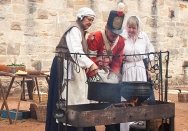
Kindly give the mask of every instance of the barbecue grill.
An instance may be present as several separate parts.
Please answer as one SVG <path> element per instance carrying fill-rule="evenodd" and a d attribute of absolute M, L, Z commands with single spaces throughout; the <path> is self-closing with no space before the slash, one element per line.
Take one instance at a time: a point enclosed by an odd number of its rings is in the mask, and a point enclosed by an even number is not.
<path fill-rule="evenodd" d="M 98 103 L 87 104 L 77 105 L 65 105 L 66 108 L 62 111 L 65 115 L 63 115 L 57 118 L 58 121 L 66 124 L 67 125 L 71 125 L 78 128 L 80 130 L 84 129 L 81 127 L 87 127 L 99 125 L 107 125 L 135 121 L 146 121 L 146 131 L 150 131 L 150 120 L 161 119 L 166 122 L 168 120 L 170 127 L 170 131 L 174 131 L 175 104 L 173 103 L 167 102 L 167 98 L 168 66 L 169 52 L 161 52 L 157 53 L 154 53 L 155 58 L 154 61 L 155 66 L 150 63 L 150 67 L 149 71 L 155 74 L 154 85 L 148 82 L 123 82 L 114 84 L 112 83 L 92 82 L 88 82 L 88 99 L 91 100 L 98 101 Z M 149 98 L 153 87 L 159 91 L 159 99 L 154 103 L 145 103 L 144 101 Z M 163 90 L 163 85 L 164 85 L 163 81 L 162 70 L 162 53 L 168 54 L 165 58 L 166 66 L 165 83 L 165 87 Z M 128 100 L 135 96 L 139 98 L 140 104 L 137 106 L 128 101 L 126 102 L 121 102 L 121 96 Z M 163 97 L 163 92 L 165 92 L 165 97 Z M 57 113 L 61 114 L 61 112 Z"/>
<path fill-rule="evenodd" d="M 146 105 L 131 107 L 123 103 L 95 103 L 91 104 L 75 105 L 68 106 L 66 116 L 67 114 L 67 119 L 65 119 L 65 117 L 59 119 L 60 122 L 66 123 L 74 126 L 79 128 L 82 127 L 87 127 L 99 125 L 108 125 L 118 123 L 128 122 L 135 121 L 146 121 L 154 119 L 167 118 L 169 118 L 171 122 L 172 129 L 173 131 L 173 125 L 175 110 L 175 104 L 173 103 L 163 102 L 157 101 L 155 104 L 151 105 Z"/>

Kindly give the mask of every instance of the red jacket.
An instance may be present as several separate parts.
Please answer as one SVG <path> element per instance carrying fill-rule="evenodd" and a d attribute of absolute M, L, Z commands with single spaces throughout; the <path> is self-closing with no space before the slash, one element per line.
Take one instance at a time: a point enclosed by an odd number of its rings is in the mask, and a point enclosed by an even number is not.
<path fill-rule="evenodd" d="M 94 55 L 90 55 L 90 57 L 99 67 L 100 68 L 107 68 L 111 71 L 117 74 L 120 73 L 123 57 L 122 55 L 124 54 L 124 48 L 125 42 L 124 44 L 125 39 L 123 37 L 119 36 L 119 38 L 116 44 L 114 45 L 110 45 L 111 49 L 111 52 L 113 56 L 110 58 L 109 56 L 105 56 L 103 55 L 107 55 L 106 46 L 105 46 L 102 34 L 102 32 L 100 31 L 96 32 L 95 32 L 91 34 L 90 34 L 87 40 L 89 53 Z M 102 55 L 104 56 L 101 56 Z"/>

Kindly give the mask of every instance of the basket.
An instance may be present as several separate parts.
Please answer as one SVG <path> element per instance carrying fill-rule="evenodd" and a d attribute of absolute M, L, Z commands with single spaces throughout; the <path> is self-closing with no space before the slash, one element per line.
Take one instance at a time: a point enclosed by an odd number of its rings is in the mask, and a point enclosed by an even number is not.
<path fill-rule="evenodd" d="M 10 68 L 10 73 L 15 73 L 19 70 L 24 71 L 26 70 L 26 66 L 22 65 L 18 66 L 10 65 L 7 66 Z"/>
<path fill-rule="evenodd" d="M 41 103 L 46 104 L 48 99 L 48 94 L 46 93 L 39 93 L 40 97 L 40 100 L 42 101 L 39 102 L 39 98 L 38 93 L 34 92 L 33 95 L 33 100 L 35 103 Z"/>
<path fill-rule="evenodd" d="M 37 119 L 39 122 L 45 122 L 46 120 L 47 106 L 46 104 L 38 104 L 37 107 L 36 111 Z"/>

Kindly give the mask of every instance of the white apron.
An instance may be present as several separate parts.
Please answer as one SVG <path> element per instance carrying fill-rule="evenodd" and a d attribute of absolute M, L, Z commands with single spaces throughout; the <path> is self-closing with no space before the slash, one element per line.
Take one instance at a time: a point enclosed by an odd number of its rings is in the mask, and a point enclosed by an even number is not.
<path fill-rule="evenodd" d="M 87 98 L 88 90 L 88 84 L 86 83 L 87 79 L 85 72 L 85 69 L 80 68 L 80 72 L 77 72 L 74 68 L 73 73 L 74 77 L 73 80 L 69 80 L 68 85 L 68 105 L 87 104 L 90 102 Z M 66 86 L 65 89 L 62 94 L 62 97 L 65 98 L 66 98 Z"/>

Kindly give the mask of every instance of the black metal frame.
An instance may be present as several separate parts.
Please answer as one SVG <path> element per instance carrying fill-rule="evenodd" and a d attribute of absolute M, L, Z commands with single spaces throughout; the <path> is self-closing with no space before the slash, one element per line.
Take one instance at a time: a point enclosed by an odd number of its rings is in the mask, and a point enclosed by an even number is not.
<path fill-rule="evenodd" d="M 152 79 L 154 86 L 153 84 L 154 89 L 159 91 L 159 101 L 166 103 L 168 99 L 168 77 L 169 79 L 168 72 L 169 56 L 169 52 L 167 51 L 163 52 L 161 51 L 159 52 L 155 52 L 144 54 L 134 54 L 134 56 L 145 55 L 146 55 L 149 60 L 148 63 L 148 68 L 147 70 L 149 71 L 155 76 L 154 79 Z M 67 121 L 68 113 L 67 115 L 69 105 L 68 104 L 68 77 L 66 80 L 66 87 L 65 85 L 66 90 L 66 94 L 65 111 L 65 116 L 64 121 L 67 127 Z M 174 131 L 174 122 L 175 112 L 174 110 L 174 114 L 170 115 L 172 116 L 168 118 L 160 118 L 163 120 L 161 121 L 165 123 L 169 122 L 170 130 L 170 131 Z M 72 60 L 69 58 L 70 54 L 76 56 L 76 57 L 80 57 L 82 55 L 87 55 L 87 56 L 92 55 L 94 54 L 86 54 L 75 53 L 71 53 L 67 54 L 64 54 L 60 57 L 67 60 Z M 146 120 L 146 123 L 147 131 L 149 131 L 150 124 L 149 120 Z M 149 58 L 150 55 L 154 55 L 154 57 L 153 64 Z M 61 90 L 65 90 L 60 88 L 62 88 L 60 84 L 59 86 L 60 91 Z M 78 130 L 82 130 L 82 128 L 78 126 Z M 78 66 L 80 65 L 76 62 L 75 61 L 76 66 Z M 124 57 L 128 56 L 132 56 L 130 55 L 124 55 Z M 67 72 L 67 78 L 69 75 L 67 70 Z M 175 107 L 173 106 L 169 107 L 171 108 Z M 119 56 L 121 55 L 117 56 L 115 57 L 121 57 Z M 104 55 L 102 56 L 106 56 L 108 55 Z M 65 127 L 65 131 L 67 130 Z M 61 62 L 60 66 L 62 64 Z M 165 67 L 165 69 L 162 68 Z M 62 79 L 62 78 L 63 77 L 59 78 Z M 162 128 L 163 130 L 165 129 L 163 128 Z M 163 75 L 164 74 L 166 75 Z"/>

